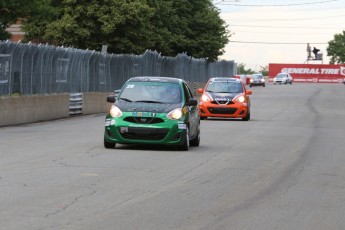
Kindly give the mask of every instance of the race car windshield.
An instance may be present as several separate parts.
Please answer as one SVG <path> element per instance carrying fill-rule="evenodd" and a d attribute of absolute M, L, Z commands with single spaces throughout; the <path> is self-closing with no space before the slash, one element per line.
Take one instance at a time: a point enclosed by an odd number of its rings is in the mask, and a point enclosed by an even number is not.
<path fill-rule="evenodd" d="M 216 82 L 210 82 L 207 87 L 206 90 L 207 92 L 220 93 L 242 93 L 243 91 L 243 89 L 241 83 L 237 82 L 218 82 L 214 81 Z"/>
<path fill-rule="evenodd" d="M 277 78 L 282 78 L 286 76 L 284 74 L 280 74 L 275 77 Z"/>
<path fill-rule="evenodd" d="M 128 82 L 124 87 L 118 98 L 125 98 L 127 102 L 150 103 L 165 103 L 169 104 L 176 103 L 181 103 L 182 97 L 181 98 L 182 93 L 180 85 L 176 83 L 162 82 L 139 81 L 137 82 Z"/>

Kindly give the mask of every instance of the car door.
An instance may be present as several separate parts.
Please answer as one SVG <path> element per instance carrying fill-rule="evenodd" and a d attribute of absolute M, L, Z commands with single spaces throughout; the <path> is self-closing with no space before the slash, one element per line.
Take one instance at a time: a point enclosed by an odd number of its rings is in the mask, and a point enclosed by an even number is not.
<path fill-rule="evenodd" d="M 191 105 L 193 106 L 186 104 L 188 105 L 186 105 L 189 111 L 189 115 L 190 131 L 190 135 L 191 137 L 195 137 L 197 134 L 199 127 L 199 121 L 200 119 L 197 105 Z M 186 82 L 183 83 L 183 88 L 186 101 L 187 102 L 191 101 L 190 100 L 190 99 L 194 99 L 190 89 Z"/>

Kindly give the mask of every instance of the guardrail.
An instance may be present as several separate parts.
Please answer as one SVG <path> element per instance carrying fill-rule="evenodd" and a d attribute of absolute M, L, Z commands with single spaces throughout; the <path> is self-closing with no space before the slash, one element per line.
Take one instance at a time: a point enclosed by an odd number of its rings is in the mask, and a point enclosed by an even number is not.
<path fill-rule="evenodd" d="M 72 93 L 74 94 L 70 94 L 69 105 L 69 114 L 72 115 L 82 114 L 83 112 L 83 93 Z"/>

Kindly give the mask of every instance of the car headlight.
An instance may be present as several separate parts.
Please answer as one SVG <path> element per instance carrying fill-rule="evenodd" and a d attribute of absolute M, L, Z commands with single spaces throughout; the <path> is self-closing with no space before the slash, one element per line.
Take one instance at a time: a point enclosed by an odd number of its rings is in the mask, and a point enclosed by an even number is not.
<path fill-rule="evenodd" d="M 212 99 L 208 98 L 210 97 L 205 94 L 203 94 L 201 98 L 201 99 L 203 102 L 207 102 L 211 100 Z"/>
<path fill-rule="evenodd" d="M 265 79 L 261 79 L 261 82 L 265 82 Z"/>
<path fill-rule="evenodd" d="M 182 112 L 181 108 L 176 108 L 178 109 L 175 109 L 169 112 L 166 117 L 169 119 L 176 120 L 181 118 L 182 116 Z"/>
<path fill-rule="evenodd" d="M 250 82 L 253 82 L 253 79 L 250 79 Z"/>
<path fill-rule="evenodd" d="M 237 97 L 234 99 L 238 102 L 243 103 L 245 101 L 245 97 L 242 95 Z"/>
<path fill-rule="evenodd" d="M 122 112 L 121 111 L 117 106 L 113 105 L 112 106 L 109 113 L 110 113 L 111 116 L 115 118 L 122 116 Z"/>

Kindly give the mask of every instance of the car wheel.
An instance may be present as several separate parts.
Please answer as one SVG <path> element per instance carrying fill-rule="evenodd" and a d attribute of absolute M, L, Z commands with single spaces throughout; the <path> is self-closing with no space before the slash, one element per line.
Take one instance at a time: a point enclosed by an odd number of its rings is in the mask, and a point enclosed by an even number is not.
<path fill-rule="evenodd" d="M 198 147 L 200 143 L 200 129 L 199 129 L 196 137 L 191 140 L 190 141 L 190 146 L 194 146 Z"/>
<path fill-rule="evenodd" d="M 249 121 L 250 119 L 250 112 L 249 109 L 246 116 L 241 119 L 244 121 Z"/>
<path fill-rule="evenodd" d="M 180 147 L 180 150 L 184 151 L 188 151 L 189 149 L 189 130 L 188 126 L 187 126 L 183 136 L 183 143 Z"/>
<path fill-rule="evenodd" d="M 263 84 L 263 87 L 265 87 L 265 84 Z"/>
<path fill-rule="evenodd" d="M 104 138 L 104 147 L 110 149 L 111 148 L 115 148 L 116 144 L 117 143 L 108 142 L 107 143 L 106 138 Z"/>
<path fill-rule="evenodd" d="M 208 118 L 206 117 L 200 117 L 200 120 L 206 120 Z"/>
<path fill-rule="evenodd" d="M 250 85 L 250 89 L 252 86 L 253 85 Z"/>
<path fill-rule="evenodd" d="M 292 84 L 292 81 L 290 81 L 290 84 Z"/>

